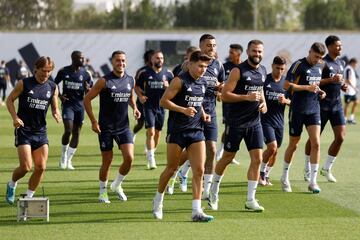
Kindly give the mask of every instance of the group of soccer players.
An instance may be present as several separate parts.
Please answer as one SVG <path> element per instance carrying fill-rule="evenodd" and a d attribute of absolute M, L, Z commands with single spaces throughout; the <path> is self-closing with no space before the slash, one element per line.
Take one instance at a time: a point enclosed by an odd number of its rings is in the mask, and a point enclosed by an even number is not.
<path fill-rule="evenodd" d="M 308 190 L 318 194 L 321 190 L 317 183 L 320 158 L 320 134 L 329 120 L 334 133 L 334 139 L 328 150 L 328 157 L 320 172 L 331 182 L 337 182 L 331 170 L 345 136 L 345 120 L 340 95 L 341 90 L 346 91 L 352 74 L 344 74 L 344 63 L 339 58 L 342 48 L 340 39 L 333 35 L 327 37 L 324 44 L 316 42 L 311 46 L 307 56 L 293 63 L 285 76 L 287 62 L 284 57 L 275 55 L 269 75 L 261 63 L 265 46 L 261 40 L 251 40 L 246 48 L 247 59 L 241 62 L 242 46 L 238 44 L 230 44 L 229 61 L 223 65 L 217 58 L 216 38 L 208 33 L 200 37 L 199 47 L 188 48 L 185 62 L 175 68 L 173 72 L 164 68 L 164 57 L 161 51 L 149 51 L 144 54 L 145 66 L 138 70 L 134 79 L 126 71 L 126 54 L 122 51 L 113 51 L 111 60 L 113 70 L 93 83 L 91 74 L 83 68 L 84 54 L 75 50 L 71 55 L 72 64 L 59 70 L 54 82 L 48 80 L 55 64 L 49 57 L 42 57 L 36 62 L 34 76 L 19 81 L 7 99 L 6 103 L 15 127 L 15 140 L 20 162 L 7 185 L 6 199 L 9 204 L 14 204 L 17 181 L 30 171 L 34 161 L 34 171 L 29 181 L 26 197 L 32 197 L 43 176 L 48 156 L 48 143 L 45 117 L 50 104 L 56 122 L 63 120 L 64 128 L 60 168 L 74 170 L 72 159 L 77 147 L 85 109 L 91 122 L 92 129 L 98 136 L 102 159 L 99 175 L 99 202 L 110 203 L 107 192 L 109 170 L 113 159 L 113 145 L 114 139 L 123 155 L 123 161 L 110 188 L 122 202 L 128 200 L 121 185 L 130 170 L 134 157 L 134 147 L 135 135 L 145 123 L 146 133 L 146 156 L 148 169 L 156 169 L 155 151 L 158 145 L 165 118 L 165 109 L 169 110 L 167 137 L 167 164 L 160 176 L 157 190 L 153 202 L 153 216 L 157 219 L 163 219 L 163 204 L 165 190 L 173 194 L 175 177 L 179 176 L 182 191 L 187 191 L 187 173 L 192 169 L 192 187 L 193 195 L 191 220 L 197 222 L 207 222 L 213 220 L 213 216 L 206 214 L 201 207 L 201 200 L 207 199 L 210 210 L 217 210 L 219 206 L 219 189 L 226 167 L 231 163 L 236 163 L 235 156 L 244 138 L 251 161 L 247 172 L 248 186 L 245 208 L 257 212 L 265 211 L 255 198 L 257 185 L 271 185 L 269 174 L 277 158 L 277 154 L 283 138 L 285 105 L 289 105 L 289 143 L 285 152 L 283 172 L 280 181 L 283 192 L 292 192 L 289 177 L 289 171 L 304 125 L 309 137 L 305 150 L 305 180 L 309 182 Z M 216 144 L 218 137 L 216 106 L 217 100 L 222 101 L 225 130 L 222 137 L 222 146 L 216 154 Z M 129 124 L 128 110 L 129 104 L 138 123 L 131 132 Z M 91 101 L 99 95 L 100 103 L 98 118 L 94 114 Z M 58 109 L 58 95 L 62 103 L 62 118 Z M 16 113 L 14 102 L 19 98 L 19 106 Z M 60 94 L 57 86 L 61 81 L 63 86 Z M 263 153 L 263 143 L 268 147 Z M 216 155 L 219 159 L 215 166 Z"/>

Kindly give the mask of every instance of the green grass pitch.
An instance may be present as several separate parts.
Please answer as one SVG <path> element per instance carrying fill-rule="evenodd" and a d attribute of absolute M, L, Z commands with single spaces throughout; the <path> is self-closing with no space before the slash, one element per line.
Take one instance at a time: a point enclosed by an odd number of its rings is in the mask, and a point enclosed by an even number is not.
<path fill-rule="evenodd" d="M 245 211 L 244 206 L 246 195 L 246 173 L 249 162 L 249 157 L 243 142 L 237 158 L 241 162 L 240 166 L 230 165 L 227 170 L 220 189 L 219 211 L 205 210 L 209 214 L 214 215 L 215 221 L 206 224 L 190 222 L 191 212 L 191 192 L 181 193 L 177 184 L 174 196 L 165 195 L 164 208 L 164 218 L 161 222 L 152 218 L 152 199 L 155 193 L 159 176 L 164 167 L 166 154 L 165 133 L 161 136 L 161 141 L 156 153 L 158 168 L 151 171 L 146 169 L 144 151 L 145 134 L 143 129 L 138 136 L 135 147 L 135 160 L 132 169 L 123 184 L 124 190 L 128 197 L 128 202 L 120 202 L 109 189 L 110 205 L 98 203 L 98 171 L 100 164 L 100 153 L 97 137 L 91 130 L 88 118 L 86 118 L 82 131 L 78 150 L 73 160 L 76 171 L 64 171 L 58 169 L 63 128 L 62 124 L 56 124 L 52 118 L 48 117 L 48 131 L 50 143 L 49 157 L 45 177 L 36 195 L 41 195 L 41 187 L 44 187 L 45 193 L 50 199 L 50 222 L 34 219 L 20 223 L 16 223 L 16 207 L 8 205 L 5 201 L 6 182 L 10 179 L 12 170 L 18 165 L 17 152 L 13 144 L 14 139 L 11 119 L 5 107 L 0 107 L 0 239 L 138 239 L 308 239 L 360 239 L 360 150 L 360 124 L 348 126 L 345 142 L 333 169 L 339 183 L 328 183 L 322 175 L 317 178 L 322 191 L 318 196 L 307 192 L 307 185 L 303 178 L 303 153 L 306 133 L 304 134 L 292 165 L 290 175 L 293 193 L 282 193 L 279 182 L 284 152 L 288 140 L 286 128 L 284 143 L 280 151 L 278 160 L 271 175 L 274 187 L 258 187 L 257 198 L 265 208 L 265 213 L 253 213 Z M 325 159 L 328 146 L 332 140 L 332 131 L 328 126 L 321 137 L 321 162 Z M 112 181 L 122 160 L 120 153 L 116 148 L 109 181 Z M 17 196 L 26 191 L 29 174 L 18 183 Z M 202 206 L 206 207 L 207 203 L 203 201 Z M 220 114 L 220 103 L 218 109 Z"/>

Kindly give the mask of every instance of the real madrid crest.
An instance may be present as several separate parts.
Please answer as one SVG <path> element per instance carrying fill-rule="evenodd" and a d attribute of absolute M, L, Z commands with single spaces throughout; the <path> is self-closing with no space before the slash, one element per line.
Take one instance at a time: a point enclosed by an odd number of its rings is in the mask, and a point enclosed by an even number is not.
<path fill-rule="evenodd" d="M 50 99 L 51 95 L 50 91 L 47 91 L 46 96 L 48 99 L 49 97 Z"/>
<path fill-rule="evenodd" d="M 205 93 L 205 87 L 206 86 L 202 85 L 202 93 Z"/>
<path fill-rule="evenodd" d="M 127 85 L 127 89 L 130 90 L 131 90 L 131 87 L 129 83 Z"/>

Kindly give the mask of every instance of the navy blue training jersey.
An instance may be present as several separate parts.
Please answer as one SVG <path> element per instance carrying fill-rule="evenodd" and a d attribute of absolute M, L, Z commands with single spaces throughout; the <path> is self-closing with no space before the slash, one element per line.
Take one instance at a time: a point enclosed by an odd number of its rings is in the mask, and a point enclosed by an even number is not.
<path fill-rule="evenodd" d="M 66 66 L 58 71 L 58 73 L 55 79 L 55 83 L 58 84 L 61 82 L 63 83 L 62 91 L 62 95 L 69 99 L 63 102 L 63 106 L 69 106 L 81 108 L 83 107 L 83 100 L 85 93 L 86 88 L 84 87 L 86 82 L 90 87 L 93 84 L 91 74 L 84 68 L 80 68 L 77 72 L 70 66 Z"/>
<path fill-rule="evenodd" d="M 210 114 L 212 116 L 216 115 L 216 88 L 217 82 L 221 82 L 225 81 L 225 73 L 224 68 L 222 64 L 219 60 L 215 59 L 212 59 L 203 77 L 206 81 L 207 85 L 204 102 L 203 106 L 206 113 Z"/>
<path fill-rule="evenodd" d="M 173 70 L 172 72 L 174 76 L 175 77 L 176 77 L 181 73 L 182 69 L 182 63 L 177 65 L 176 65 Z"/>
<path fill-rule="evenodd" d="M 166 69 L 162 69 L 159 73 L 156 73 L 153 69 L 149 67 L 150 68 L 145 68 L 144 71 L 139 74 L 139 79 L 137 80 L 136 85 L 143 89 L 144 93 L 145 96 L 148 97 L 144 105 L 146 107 L 155 109 L 160 108 L 160 100 L 165 90 L 164 83 L 164 81 L 170 81 L 173 77 L 173 76 L 172 72 Z"/>
<path fill-rule="evenodd" d="M 171 101 L 177 105 L 184 107 L 194 107 L 197 111 L 194 117 L 189 117 L 182 113 L 171 111 L 169 111 L 168 126 L 168 133 L 175 133 L 184 131 L 189 130 L 203 130 L 202 112 L 201 110 L 205 94 L 206 85 L 206 81 L 202 78 L 195 80 L 188 72 L 184 72 L 178 76 L 182 83 L 181 91 L 174 97 Z"/>
<path fill-rule="evenodd" d="M 299 85 L 312 85 L 314 84 L 319 85 L 321 79 L 323 66 L 320 64 L 310 65 L 305 57 L 293 63 L 286 76 L 286 80 L 292 83 Z M 307 91 L 293 91 L 292 96 L 291 109 L 299 113 L 306 114 L 310 114 L 315 113 L 320 111 L 319 98 L 319 94 Z"/>
<path fill-rule="evenodd" d="M 40 132 L 46 132 L 46 115 L 48 108 L 52 101 L 53 96 L 56 88 L 56 84 L 52 81 L 49 80 L 42 84 L 36 81 L 35 77 L 30 77 L 22 80 L 23 82 L 23 90 L 19 97 L 18 106 L 18 110 L 17 114 L 20 119 L 24 122 L 24 128 L 28 130 Z"/>
<path fill-rule="evenodd" d="M 133 86 L 134 88 L 134 78 L 130 76 L 125 73 L 123 77 L 118 77 L 112 72 L 103 77 L 105 80 L 106 85 L 104 89 L 100 92 L 100 101 L 99 122 L 100 128 L 102 132 L 108 132 L 112 134 L 116 134 L 121 133 L 125 129 L 129 127 L 128 110 L 128 104 L 131 97 Z"/>
<path fill-rule="evenodd" d="M 225 75 L 225 81 L 227 81 L 229 77 L 229 75 L 232 69 L 238 65 L 233 63 L 229 61 L 223 64 Z M 227 103 L 222 102 L 224 103 L 222 103 L 223 111 L 223 122 L 226 123 L 226 120 L 228 111 L 228 107 Z"/>
<path fill-rule="evenodd" d="M 321 110 L 326 111 L 337 111 L 342 110 L 341 94 L 341 89 L 342 83 L 338 82 L 340 83 L 332 83 L 324 85 L 321 85 L 321 89 L 325 91 L 326 93 L 326 97 L 320 101 L 320 106 Z M 339 58 L 333 59 L 327 54 L 323 59 L 325 63 L 325 65 L 322 74 L 322 79 L 329 78 L 333 77 L 336 74 L 343 74 L 344 69 L 345 65 L 344 61 Z"/>
<path fill-rule="evenodd" d="M 280 95 L 285 95 L 286 93 L 283 87 L 285 80 L 285 76 L 281 77 L 280 81 L 276 82 L 273 78 L 271 72 L 267 77 L 264 83 L 264 94 L 267 106 L 268 111 L 264 114 L 261 115 L 261 121 L 262 125 L 266 125 L 270 126 L 274 128 L 283 128 L 284 124 L 284 115 L 285 105 L 279 103 L 278 99 Z"/>
<path fill-rule="evenodd" d="M 260 122 L 259 101 L 240 101 L 242 102 L 228 103 L 228 107 L 229 111 L 227 117 L 226 122 L 229 126 L 237 128 L 245 128 L 254 126 Z M 261 92 L 266 78 L 266 71 L 265 67 L 261 65 L 257 68 L 252 67 L 248 62 L 249 61 L 245 61 L 236 67 L 240 69 L 240 78 L 237 83 L 233 92 L 236 94 L 245 95 L 255 91 Z"/>

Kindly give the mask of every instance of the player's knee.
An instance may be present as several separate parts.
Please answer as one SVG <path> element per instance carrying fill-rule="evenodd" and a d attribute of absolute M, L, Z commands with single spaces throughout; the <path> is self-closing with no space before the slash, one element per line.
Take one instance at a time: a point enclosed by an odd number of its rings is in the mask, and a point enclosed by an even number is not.
<path fill-rule="evenodd" d="M 35 165 L 34 170 L 36 172 L 41 173 L 45 171 L 46 169 L 46 165 L 44 164 L 37 164 L 39 165 Z"/>
<path fill-rule="evenodd" d="M 22 172 L 27 173 L 30 171 L 31 171 L 32 165 L 30 164 L 23 164 L 19 166 L 21 167 L 20 168 Z"/>
<path fill-rule="evenodd" d="M 204 166 L 197 166 L 192 168 L 193 177 L 198 177 L 203 176 L 205 170 Z"/>
<path fill-rule="evenodd" d="M 275 145 L 270 145 L 268 148 L 268 150 L 271 156 L 276 154 L 277 152 L 277 146 Z"/>
<path fill-rule="evenodd" d="M 320 142 L 318 141 L 315 141 L 311 142 L 311 149 L 314 150 L 319 150 L 320 148 Z"/>

